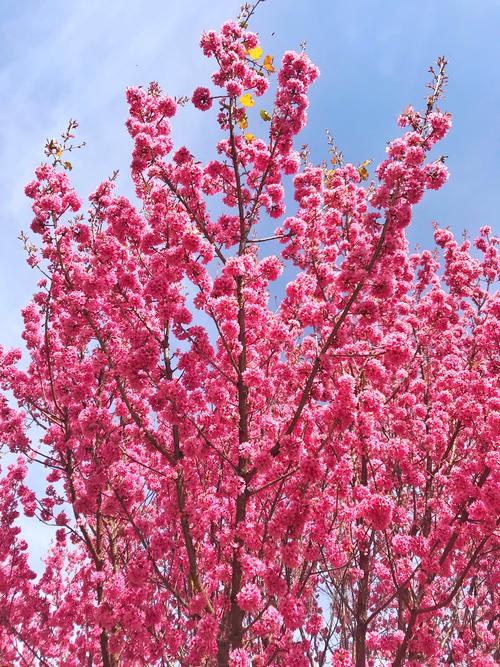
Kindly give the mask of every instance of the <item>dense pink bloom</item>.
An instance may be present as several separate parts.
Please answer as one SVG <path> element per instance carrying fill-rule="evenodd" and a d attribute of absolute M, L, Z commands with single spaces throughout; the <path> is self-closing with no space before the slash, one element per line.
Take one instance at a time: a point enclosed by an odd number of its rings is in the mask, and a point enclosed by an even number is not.
<path fill-rule="evenodd" d="M 307 667 L 312 664 L 421 666 L 498 664 L 498 519 L 500 508 L 500 389 L 498 371 L 500 320 L 498 239 L 486 225 L 474 241 L 455 239 L 451 231 L 434 226 L 436 249 L 410 254 L 406 232 L 419 200 L 446 183 L 448 168 L 429 154 L 451 127 L 451 117 L 437 108 L 444 72 L 431 83 L 432 92 L 422 113 L 409 106 L 397 121 L 401 129 L 367 183 L 365 166 L 311 162 L 296 137 L 306 124 L 310 88 L 320 73 L 305 53 L 286 52 L 279 64 L 265 132 L 257 137 L 255 99 L 266 94 L 274 67 L 254 32 L 231 20 L 201 37 L 202 51 L 217 64 L 211 83 L 218 91 L 197 87 L 191 101 L 202 111 L 217 103 L 218 143 L 206 164 L 184 146 L 174 148 L 171 122 L 184 101 L 163 94 L 158 84 L 127 89 L 128 130 L 133 141 L 131 172 L 139 207 L 120 193 L 114 178 L 96 186 L 85 210 L 59 160 L 39 166 L 24 192 L 32 201 L 34 243 L 27 241 L 28 262 L 42 271 L 35 296 L 23 312 L 25 353 L 0 349 L 0 440 L 12 455 L 0 478 L 0 651 L 2 664 L 53 667 L 167 665 L 238 667 Z M 39 577 L 29 567 L 24 524 L 38 522 L 55 536 Z"/>
<path fill-rule="evenodd" d="M 390 498 L 373 494 L 369 499 L 365 500 L 362 514 L 368 523 L 376 530 L 383 530 L 390 525 L 393 515 L 393 504 Z"/>
<path fill-rule="evenodd" d="M 195 107 L 203 111 L 206 111 L 211 108 L 212 104 L 212 98 L 210 92 L 207 88 L 203 87 L 197 87 L 192 96 L 192 101 Z"/>
<path fill-rule="evenodd" d="M 262 597 L 259 588 L 254 584 L 244 584 L 238 595 L 237 599 L 239 607 L 244 610 L 254 612 L 258 610 L 261 604 Z"/>

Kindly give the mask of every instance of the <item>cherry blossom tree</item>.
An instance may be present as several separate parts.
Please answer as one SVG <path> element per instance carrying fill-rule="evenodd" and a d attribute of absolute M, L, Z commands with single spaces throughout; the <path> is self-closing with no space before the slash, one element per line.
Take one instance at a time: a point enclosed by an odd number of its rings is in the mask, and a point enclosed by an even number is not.
<path fill-rule="evenodd" d="M 497 238 L 484 226 L 477 241 L 456 241 L 449 230 L 435 227 L 436 250 L 411 253 L 406 236 L 414 205 L 449 178 L 444 160 L 429 155 L 451 126 L 451 116 L 438 108 L 446 82 L 444 58 L 434 67 L 426 107 L 420 112 L 409 106 L 397 120 L 401 129 L 369 181 L 368 164 L 345 164 L 332 141 L 325 151 L 328 162 L 317 166 L 293 142 L 307 121 L 308 90 L 320 73 L 305 53 L 285 52 L 279 65 L 264 51 L 245 17 L 201 36 L 202 52 L 217 65 L 209 87 L 196 88 L 191 101 L 203 113 L 215 106 L 220 137 L 211 160 L 203 164 L 184 146 L 173 148 L 170 121 L 187 101 L 166 96 L 157 84 L 127 90 L 130 114 L 127 126 L 134 143 L 131 171 L 140 207 L 117 193 L 115 176 L 99 185 L 85 206 L 71 185 L 67 158 L 76 124 L 46 146 L 47 159 L 25 191 L 33 201 L 35 244 L 25 239 L 29 263 L 42 273 L 35 296 L 23 312 L 26 361 L 18 350 L 0 350 L 0 438 L 17 462 L 4 467 L 0 488 L 0 655 L 4 665 L 83 666 L 230 666 L 470 665 L 481 667 L 499 664 L 498 546 L 500 393 L 498 380 L 499 318 Z M 18 523 L 19 513 L 56 529 L 41 575 L 32 573 Z M 36 494 L 26 480 L 30 468 L 46 479 L 45 491 Z M 269 88 L 275 103 L 259 104 Z"/>

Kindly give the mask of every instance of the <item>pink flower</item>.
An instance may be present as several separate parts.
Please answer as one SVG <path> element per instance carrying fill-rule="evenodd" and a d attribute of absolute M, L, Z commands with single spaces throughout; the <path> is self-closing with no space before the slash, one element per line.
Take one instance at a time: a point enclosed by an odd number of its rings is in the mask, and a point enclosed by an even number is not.
<path fill-rule="evenodd" d="M 229 658 L 229 663 L 230 667 L 249 667 L 250 663 L 248 653 L 243 649 L 236 649 L 231 652 Z"/>
<path fill-rule="evenodd" d="M 430 164 L 425 167 L 426 186 L 431 189 L 436 190 L 442 187 L 447 180 L 449 175 L 448 169 L 444 163 L 437 161 Z"/>
<path fill-rule="evenodd" d="M 172 97 L 163 97 L 158 103 L 158 112 L 163 116 L 168 117 L 172 117 L 176 114 L 177 108 L 177 104 Z"/>
<path fill-rule="evenodd" d="M 432 131 L 431 138 L 432 136 L 432 144 L 442 139 L 446 135 L 450 128 L 452 124 L 451 115 L 447 113 L 442 113 L 438 111 L 434 111 L 428 115 L 427 120 L 431 127 Z"/>
<path fill-rule="evenodd" d="M 353 663 L 349 651 L 344 649 L 340 649 L 334 652 L 332 666 L 335 667 L 351 667 Z"/>
<path fill-rule="evenodd" d="M 231 79 L 226 84 L 226 88 L 228 95 L 233 96 L 231 97 L 236 97 L 241 95 L 243 91 L 243 87 L 241 83 L 237 80 Z"/>
<path fill-rule="evenodd" d="M 261 604 L 262 596 L 259 587 L 252 583 L 247 583 L 242 588 L 238 594 L 237 597 L 238 606 L 245 611 L 254 612 L 258 610 Z"/>
<path fill-rule="evenodd" d="M 384 530 L 391 524 L 394 506 L 392 500 L 384 496 L 373 494 L 362 502 L 361 513 L 370 526 L 377 530 Z"/>
<path fill-rule="evenodd" d="M 195 107 L 203 111 L 206 111 L 210 109 L 212 105 L 212 98 L 210 92 L 207 88 L 203 87 L 197 87 L 192 96 L 192 102 Z"/>

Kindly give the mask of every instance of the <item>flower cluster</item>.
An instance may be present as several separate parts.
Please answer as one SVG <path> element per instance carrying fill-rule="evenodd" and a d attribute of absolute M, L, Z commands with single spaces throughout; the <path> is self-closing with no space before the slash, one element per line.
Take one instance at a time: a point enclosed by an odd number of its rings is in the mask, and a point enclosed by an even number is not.
<path fill-rule="evenodd" d="M 476 240 L 458 242 L 449 230 L 434 227 L 437 250 L 409 254 L 406 233 L 415 204 L 449 178 L 444 161 L 428 154 L 451 128 L 451 117 L 436 107 L 444 78 L 442 61 L 424 112 L 409 107 L 398 121 L 401 129 L 368 185 L 367 161 L 358 167 L 332 159 L 329 166 L 312 164 L 293 144 L 306 122 L 309 90 L 319 71 L 305 53 L 286 52 L 278 68 L 275 103 L 259 113 L 265 136 L 255 136 L 254 101 L 265 94 L 275 67 L 243 20 L 202 35 L 202 52 L 218 64 L 210 85 L 195 89 L 192 104 L 206 112 L 217 98 L 221 136 L 209 161 L 199 161 L 186 146 L 173 147 L 171 121 L 184 101 L 164 94 L 156 84 L 128 89 L 128 130 L 133 140 L 132 176 L 140 206 L 118 194 L 114 177 L 95 188 L 85 213 L 67 175 L 55 165 L 40 165 L 25 192 L 32 200 L 37 249 L 28 242 L 29 263 L 43 272 L 32 302 L 23 310 L 25 352 L 0 350 L 0 441 L 16 458 L 0 479 L 0 655 L 5 664 L 77 667 L 84 665 L 209 665 L 303 667 L 313 664 L 495 665 L 499 625 L 497 531 L 500 486 L 498 349 L 500 322 L 498 239 L 484 226 Z M 54 541 L 39 578 L 31 570 L 20 524 L 37 520 L 54 530 Z M 37 489 L 31 487 L 31 469 L 38 469 Z"/>

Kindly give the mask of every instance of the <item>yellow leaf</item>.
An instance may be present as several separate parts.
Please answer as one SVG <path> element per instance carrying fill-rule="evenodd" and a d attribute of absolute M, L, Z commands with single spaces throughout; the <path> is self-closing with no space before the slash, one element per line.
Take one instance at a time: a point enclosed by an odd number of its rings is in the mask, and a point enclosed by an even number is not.
<path fill-rule="evenodd" d="M 371 160 L 366 160 L 362 162 L 358 169 L 358 173 L 360 174 L 361 180 L 367 180 L 369 176 L 369 175 L 368 171 L 366 167 L 371 163 Z"/>
<path fill-rule="evenodd" d="M 250 93 L 246 93 L 240 97 L 240 103 L 245 107 L 252 107 L 256 104 L 252 97 Z"/>
<path fill-rule="evenodd" d="M 271 121 L 272 119 L 271 115 L 265 110 L 261 110 L 260 112 L 260 116 L 262 119 L 263 120 L 267 122 Z"/>
<path fill-rule="evenodd" d="M 259 45 L 254 48 L 248 50 L 247 52 L 250 57 L 254 60 L 258 60 L 262 55 L 263 51 L 261 47 Z"/>
<path fill-rule="evenodd" d="M 246 134 L 245 135 L 245 139 L 248 141 L 246 142 L 251 142 L 255 140 L 255 136 L 253 134 L 249 133 L 248 133 Z"/>
<path fill-rule="evenodd" d="M 274 57 L 271 55 L 266 55 L 264 58 L 263 65 L 265 69 L 266 69 L 268 73 L 272 73 L 276 70 L 275 69 L 273 65 Z"/>
<path fill-rule="evenodd" d="M 336 165 L 338 161 L 338 160 L 337 156 L 333 155 L 330 161 L 332 165 Z"/>
<path fill-rule="evenodd" d="M 248 126 L 248 120 L 246 114 L 239 122 L 239 127 L 242 129 L 246 129 Z"/>
<path fill-rule="evenodd" d="M 62 155 L 63 151 L 59 148 L 56 153 L 57 158 L 60 158 Z"/>

